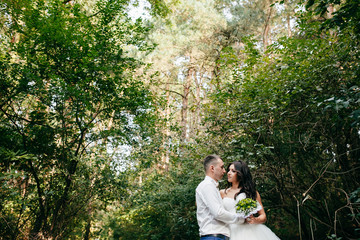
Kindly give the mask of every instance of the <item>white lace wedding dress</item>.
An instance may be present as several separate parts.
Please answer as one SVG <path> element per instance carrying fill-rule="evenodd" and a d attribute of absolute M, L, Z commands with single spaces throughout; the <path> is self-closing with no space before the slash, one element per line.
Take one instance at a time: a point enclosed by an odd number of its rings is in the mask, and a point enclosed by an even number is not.
<path fill-rule="evenodd" d="M 230 228 L 231 232 L 230 240 L 280 240 L 268 227 L 263 224 L 251 224 L 245 223 L 243 224 L 230 224 Z M 237 197 L 236 201 L 232 198 L 226 198 L 228 197 L 223 198 L 223 200 L 224 208 L 229 211 L 234 212 L 235 212 L 235 206 L 236 202 L 240 200 L 246 198 L 246 197 L 245 193 L 240 193 Z"/>

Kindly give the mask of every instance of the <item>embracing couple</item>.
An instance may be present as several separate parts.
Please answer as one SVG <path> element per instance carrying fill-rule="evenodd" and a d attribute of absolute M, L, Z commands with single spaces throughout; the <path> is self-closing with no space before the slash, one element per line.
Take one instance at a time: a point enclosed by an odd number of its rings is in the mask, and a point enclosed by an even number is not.
<path fill-rule="evenodd" d="M 209 155 L 204 160 L 204 167 L 206 175 L 205 179 L 200 183 L 196 189 L 197 218 L 199 226 L 200 236 L 200 240 L 280 240 L 268 227 L 263 224 L 266 220 L 266 215 L 262 205 L 260 195 L 256 190 L 250 171 L 246 163 L 239 161 L 231 163 L 225 171 L 223 159 L 216 155 Z M 256 217 L 252 215 L 249 217 L 245 218 L 235 210 L 235 206 L 238 201 L 246 198 L 250 198 L 259 202 L 261 209 L 257 212 Z M 227 188 L 219 191 L 218 186 L 218 182 L 227 171 L 227 176 L 228 184 Z"/>

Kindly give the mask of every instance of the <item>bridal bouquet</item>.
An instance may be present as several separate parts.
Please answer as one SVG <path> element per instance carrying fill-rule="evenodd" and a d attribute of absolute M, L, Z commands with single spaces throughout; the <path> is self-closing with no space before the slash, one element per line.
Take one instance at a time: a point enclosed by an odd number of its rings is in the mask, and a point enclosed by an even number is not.
<path fill-rule="evenodd" d="M 253 214 L 257 213 L 258 211 L 262 209 L 261 205 L 256 201 L 250 198 L 244 198 L 246 199 L 239 200 L 236 204 L 236 212 L 243 216 L 242 217 L 246 218 Z"/>

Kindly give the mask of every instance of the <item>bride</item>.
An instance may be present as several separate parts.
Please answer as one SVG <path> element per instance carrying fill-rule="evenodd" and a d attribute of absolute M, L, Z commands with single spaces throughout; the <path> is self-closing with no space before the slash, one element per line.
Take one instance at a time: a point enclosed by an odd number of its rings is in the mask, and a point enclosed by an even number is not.
<path fill-rule="evenodd" d="M 256 190 L 249 168 L 245 162 L 239 161 L 235 161 L 229 165 L 227 170 L 228 184 L 228 188 L 220 190 L 221 198 L 222 196 L 225 209 L 229 211 L 235 212 L 235 204 L 240 200 L 247 198 L 251 198 L 258 201 L 261 206 L 261 210 L 258 211 L 257 216 L 252 215 L 246 219 L 245 223 L 240 225 L 238 224 L 230 224 L 231 235 L 230 239 L 233 240 L 280 240 L 268 227 L 262 224 L 266 222 L 266 214 L 263 208 L 260 195 Z"/>

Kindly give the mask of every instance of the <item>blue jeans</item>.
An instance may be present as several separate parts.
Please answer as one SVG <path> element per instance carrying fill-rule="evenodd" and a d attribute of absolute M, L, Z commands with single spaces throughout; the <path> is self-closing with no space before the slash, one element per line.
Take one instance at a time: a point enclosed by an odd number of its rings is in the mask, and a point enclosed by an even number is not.
<path fill-rule="evenodd" d="M 222 238 L 214 237 L 211 236 L 207 237 L 201 237 L 200 240 L 224 240 Z"/>

